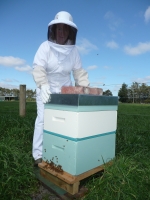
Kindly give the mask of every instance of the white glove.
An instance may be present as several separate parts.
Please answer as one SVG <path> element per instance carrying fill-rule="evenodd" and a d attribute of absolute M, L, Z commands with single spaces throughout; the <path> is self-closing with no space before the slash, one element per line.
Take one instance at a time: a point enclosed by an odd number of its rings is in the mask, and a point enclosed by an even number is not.
<path fill-rule="evenodd" d="M 51 98 L 50 94 L 51 94 L 50 90 L 50 86 L 47 84 L 43 85 L 41 87 L 41 94 L 40 92 L 41 98 L 43 103 L 46 103 L 51 100 Z"/>

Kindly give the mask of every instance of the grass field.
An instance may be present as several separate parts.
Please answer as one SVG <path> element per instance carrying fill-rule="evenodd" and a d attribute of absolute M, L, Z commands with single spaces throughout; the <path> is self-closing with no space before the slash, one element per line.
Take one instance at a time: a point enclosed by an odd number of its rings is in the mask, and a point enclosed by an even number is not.
<path fill-rule="evenodd" d="M 88 179 L 84 183 L 89 190 L 88 194 L 82 199 L 89 200 L 150 200 L 150 105 L 140 104 L 119 104 L 118 111 L 117 131 L 116 148 L 116 157 L 113 162 L 113 165 L 105 169 L 104 173 L 100 173 L 93 176 Z M 32 141 L 36 111 L 36 104 L 33 102 L 27 102 L 26 107 L 26 116 L 23 118 L 19 116 L 19 102 L 0 102 L 0 199 L 5 200 L 26 200 L 31 199 L 31 194 L 35 193 L 39 184 L 33 172 L 32 145 Z"/>

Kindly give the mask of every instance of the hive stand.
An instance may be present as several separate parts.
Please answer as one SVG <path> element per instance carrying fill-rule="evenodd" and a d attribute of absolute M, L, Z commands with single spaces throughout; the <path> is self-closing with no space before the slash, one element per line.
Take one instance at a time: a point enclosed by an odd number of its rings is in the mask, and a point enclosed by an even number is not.
<path fill-rule="evenodd" d="M 91 175 L 95 174 L 104 170 L 105 166 L 106 165 L 102 165 L 97 167 L 82 174 L 75 176 L 72 175 L 66 172 L 62 171 L 62 172 L 57 170 L 59 169 L 55 168 L 52 168 L 50 165 L 43 161 L 43 162 L 38 165 L 40 170 L 39 171 L 40 175 L 45 179 L 49 181 L 54 184 L 60 188 L 64 190 L 68 193 L 72 195 L 78 196 L 80 191 L 80 195 L 81 195 L 80 188 L 79 189 L 80 184 L 80 180 L 81 181 L 86 178 L 91 176 Z M 81 189 L 83 192 L 83 193 L 87 192 L 87 189 L 85 189 L 81 188 Z M 106 164 L 107 166 L 112 164 L 112 162 L 111 161 Z"/>

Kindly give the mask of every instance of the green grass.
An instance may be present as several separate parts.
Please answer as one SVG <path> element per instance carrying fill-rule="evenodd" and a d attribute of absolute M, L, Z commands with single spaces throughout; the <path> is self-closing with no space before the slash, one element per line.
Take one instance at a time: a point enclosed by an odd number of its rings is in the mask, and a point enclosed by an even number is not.
<path fill-rule="evenodd" d="M 150 200 L 150 123 L 150 105 L 140 104 L 119 104 L 118 111 L 116 142 L 116 157 L 113 162 L 113 166 L 106 166 L 104 172 L 95 174 L 83 182 L 89 190 L 86 196 L 81 199 L 87 200 Z M 31 194 L 35 193 L 38 188 L 38 181 L 35 176 L 33 170 L 32 147 L 32 142 L 35 118 L 36 118 L 36 106 L 35 102 L 27 102 L 26 107 L 26 117 L 19 117 L 19 102 L 0 102 L 0 199 L 5 200 L 26 200 L 31 199 Z"/>
<path fill-rule="evenodd" d="M 150 104 L 126 104 L 120 103 L 119 105 L 118 114 L 124 114 L 131 115 L 129 114 L 133 115 L 135 114 L 138 115 L 150 115 Z"/>
<path fill-rule="evenodd" d="M 88 194 L 82 199 L 89 200 L 94 199 L 101 200 L 150 200 L 150 105 L 136 104 L 119 104 L 118 113 L 117 125 L 116 142 L 116 157 L 113 162 L 113 165 L 109 167 L 106 166 L 103 174 L 99 176 L 93 177 L 88 181 L 87 186 L 89 190 Z"/>
<path fill-rule="evenodd" d="M 33 135 L 34 123 L 36 115 L 36 107 L 35 103 L 27 103 L 26 107 L 27 111 L 26 117 L 23 118 L 19 116 L 19 102 L 0 102 L 0 199 L 7 200 L 13 200 L 31 199 L 30 196 L 36 189 L 38 183 L 35 177 L 33 170 L 32 147 L 32 139 Z"/>

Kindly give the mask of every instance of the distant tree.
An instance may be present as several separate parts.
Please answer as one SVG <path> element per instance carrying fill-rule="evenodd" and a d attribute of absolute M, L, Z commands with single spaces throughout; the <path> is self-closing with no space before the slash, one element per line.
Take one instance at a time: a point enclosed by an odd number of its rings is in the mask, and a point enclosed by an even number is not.
<path fill-rule="evenodd" d="M 6 89 L 1 87 L 0 88 L 0 92 L 2 96 L 5 96 L 6 94 Z"/>
<path fill-rule="evenodd" d="M 3 96 L 3 89 L 4 88 L 0 87 L 0 96 Z"/>
<path fill-rule="evenodd" d="M 121 88 L 120 89 L 118 93 L 119 99 L 119 101 L 123 103 L 128 102 L 128 85 L 124 83 L 123 83 Z"/>
<path fill-rule="evenodd" d="M 26 90 L 26 97 L 29 101 L 30 100 L 35 97 L 36 91 L 30 90 Z"/>
<path fill-rule="evenodd" d="M 104 96 L 113 96 L 111 91 L 109 89 L 105 91 L 103 93 Z"/>
<path fill-rule="evenodd" d="M 6 96 L 10 96 L 11 94 L 11 90 L 7 88 L 5 88 L 5 94 Z"/>
<path fill-rule="evenodd" d="M 133 99 L 132 100 L 131 102 L 136 103 L 134 102 L 138 103 L 140 99 L 140 83 L 135 82 L 134 81 L 128 91 L 128 97 L 131 99 L 129 100 Z"/>
<path fill-rule="evenodd" d="M 19 97 L 19 89 L 12 89 L 12 95 L 15 96 Z"/>
<path fill-rule="evenodd" d="M 144 83 L 142 83 L 142 85 L 140 87 L 140 93 L 141 97 L 146 98 L 148 98 L 150 95 L 150 90 L 149 89 L 150 87 L 148 86 Z"/>
<path fill-rule="evenodd" d="M 133 100 L 130 102 L 135 103 L 139 103 L 143 102 L 150 97 L 150 86 L 148 86 L 144 83 L 140 84 L 142 83 L 133 82 L 131 86 L 128 90 L 128 95 L 129 99 Z"/>
<path fill-rule="evenodd" d="M 7 96 L 5 95 L 10 96 L 14 96 L 19 97 L 19 93 L 20 93 L 19 89 L 10 89 L 12 90 L 9 89 L 0 87 L 0 96 Z M 30 99 L 35 98 L 36 92 L 36 90 L 32 91 L 34 90 L 26 90 L 26 97 Z"/>

